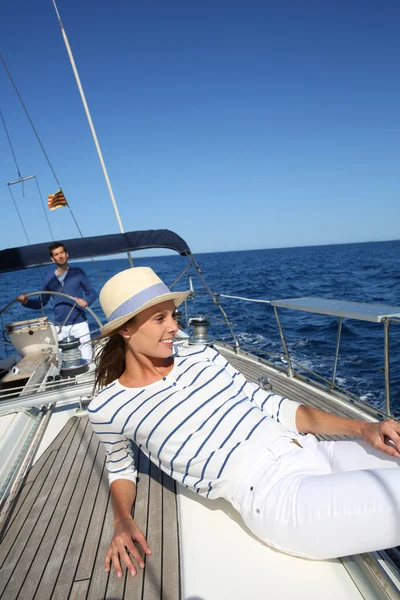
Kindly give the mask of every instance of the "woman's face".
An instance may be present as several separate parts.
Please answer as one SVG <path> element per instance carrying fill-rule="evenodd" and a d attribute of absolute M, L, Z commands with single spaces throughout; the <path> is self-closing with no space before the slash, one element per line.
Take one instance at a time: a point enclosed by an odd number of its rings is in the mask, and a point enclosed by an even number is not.
<path fill-rule="evenodd" d="M 172 354 L 174 337 L 178 329 L 175 317 L 175 306 L 173 301 L 166 301 L 147 309 L 137 315 L 133 323 L 120 330 L 121 335 L 125 338 L 129 346 L 136 354 L 141 354 L 153 358 L 167 358 Z"/>

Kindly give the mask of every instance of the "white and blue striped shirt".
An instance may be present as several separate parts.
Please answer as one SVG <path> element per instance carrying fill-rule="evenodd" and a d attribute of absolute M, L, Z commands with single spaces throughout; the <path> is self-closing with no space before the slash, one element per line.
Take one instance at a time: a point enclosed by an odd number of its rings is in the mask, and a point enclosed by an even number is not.
<path fill-rule="evenodd" d="M 136 481 L 136 471 L 131 444 L 132 439 L 150 460 L 176 480 L 202 495 L 211 498 L 224 497 L 229 500 L 236 489 L 241 483 L 242 477 L 265 449 L 286 429 L 296 430 L 295 415 L 299 403 L 265 391 L 248 381 L 215 350 L 204 346 L 179 347 L 174 357 L 174 366 L 170 373 L 159 381 L 141 388 L 126 388 L 116 380 L 99 392 L 90 404 L 88 410 L 93 429 L 105 446 L 107 457 L 106 461 L 110 483 L 121 478 Z"/>

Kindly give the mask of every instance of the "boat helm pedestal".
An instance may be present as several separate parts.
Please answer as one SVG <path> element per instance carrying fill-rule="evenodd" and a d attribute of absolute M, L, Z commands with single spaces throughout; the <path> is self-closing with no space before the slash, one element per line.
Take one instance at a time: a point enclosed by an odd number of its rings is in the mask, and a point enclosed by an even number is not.
<path fill-rule="evenodd" d="M 57 338 L 57 332 L 55 324 L 49 321 L 47 317 L 39 317 L 34 319 L 20 321 L 11 323 L 6 325 L 6 332 L 10 342 L 13 346 L 18 354 L 22 357 L 40 352 L 46 352 L 47 354 L 56 353 L 58 345 Z"/>

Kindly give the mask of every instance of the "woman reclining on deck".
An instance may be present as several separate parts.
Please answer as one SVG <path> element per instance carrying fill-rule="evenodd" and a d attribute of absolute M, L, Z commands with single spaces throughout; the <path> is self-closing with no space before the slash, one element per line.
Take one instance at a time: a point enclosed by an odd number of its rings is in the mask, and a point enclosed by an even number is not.
<path fill-rule="evenodd" d="M 146 555 L 151 553 L 145 538 L 131 515 L 136 493 L 136 472 L 131 445 L 131 439 L 155 465 L 192 491 L 210 499 L 225 498 L 241 515 L 248 528 L 265 543 L 286 553 L 314 559 L 324 559 L 387 548 L 400 544 L 400 424 L 392 420 L 376 423 L 347 419 L 329 414 L 265 391 L 249 382 L 214 349 L 202 346 L 174 347 L 174 337 L 178 329 L 174 311 L 190 292 L 171 292 L 150 268 L 138 267 L 119 272 L 105 284 L 100 295 L 100 301 L 108 322 L 101 330 L 109 338 L 99 355 L 96 385 L 100 390 L 88 408 L 93 429 L 105 446 L 114 513 L 114 535 L 105 558 L 107 572 L 113 563 L 118 576 L 122 576 L 121 560 L 134 576 L 136 563 L 143 568 L 144 562 L 134 542 L 138 542 Z M 319 441 L 312 434 L 335 434 L 362 438 L 348 441 Z"/>

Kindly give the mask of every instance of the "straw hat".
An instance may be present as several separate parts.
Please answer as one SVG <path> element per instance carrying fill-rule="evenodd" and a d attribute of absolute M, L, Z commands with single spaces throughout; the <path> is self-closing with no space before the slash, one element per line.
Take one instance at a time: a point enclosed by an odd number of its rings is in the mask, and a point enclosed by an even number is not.
<path fill-rule="evenodd" d="M 156 304 L 172 299 L 177 307 L 186 299 L 190 292 L 171 292 L 150 267 L 133 267 L 125 270 L 117 274 L 107 281 L 100 293 L 99 299 L 108 323 L 101 328 L 102 334 L 107 334 L 120 327 L 138 313 Z"/>

